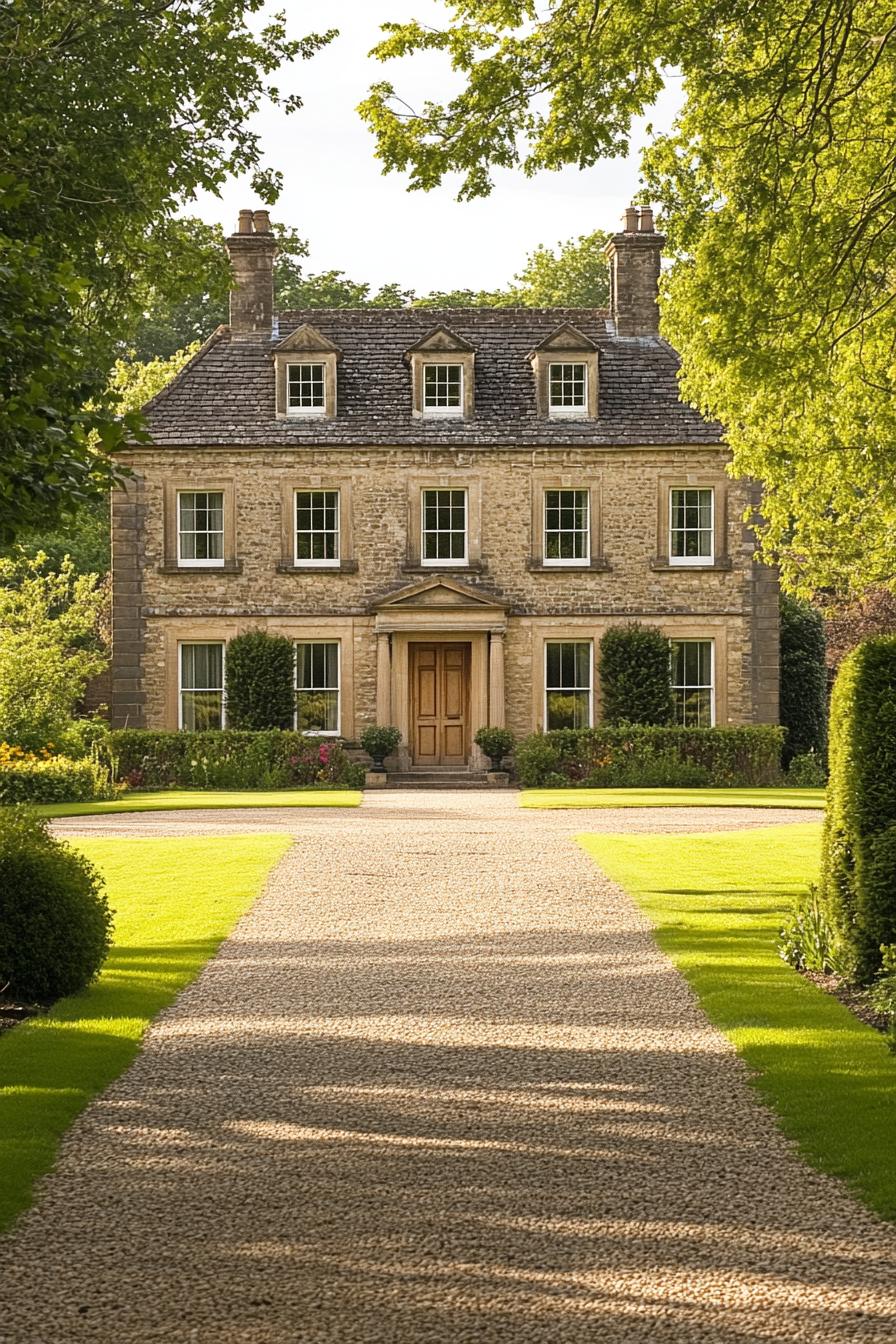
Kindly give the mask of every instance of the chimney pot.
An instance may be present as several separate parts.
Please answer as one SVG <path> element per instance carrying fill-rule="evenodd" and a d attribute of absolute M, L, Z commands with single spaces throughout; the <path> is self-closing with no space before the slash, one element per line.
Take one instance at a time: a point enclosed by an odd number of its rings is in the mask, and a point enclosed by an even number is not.
<path fill-rule="evenodd" d="M 243 234 L 249 234 L 253 232 L 253 211 L 249 209 L 239 210 L 238 233 Z"/>
<path fill-rule="evenodd" d="M 650 206 L 641 207 L 639 223 L 639 228 L 641 233 L 654 233 L 654 222 L 653 211 Z"/>
<path fill-rule="evenodd" d="M 623 228 L 625 233 L 637 232 L 638 228 L 638 210 L 633 204 L 626 208 L 623 218 Z"/>
<path fill-rule="evenodd" d="M 256 233 L 271 233 L 271 227 L 269 213 L 267 210 L 256 210 L 253 215 L 254 227 Z"/>

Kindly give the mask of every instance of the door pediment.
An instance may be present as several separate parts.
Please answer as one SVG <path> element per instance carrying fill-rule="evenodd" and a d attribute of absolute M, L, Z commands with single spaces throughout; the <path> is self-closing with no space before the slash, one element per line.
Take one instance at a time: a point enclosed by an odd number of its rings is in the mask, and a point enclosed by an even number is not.
<path fill-rule="evenodd" d="M 435 629 L 487 628 L 505 623 L 507 603 L 499 597 L 442 575 L 403 587 L 374 602 L 371 606 L 377 617 L 376 628 L 380 631 L 415 627 Z"/>

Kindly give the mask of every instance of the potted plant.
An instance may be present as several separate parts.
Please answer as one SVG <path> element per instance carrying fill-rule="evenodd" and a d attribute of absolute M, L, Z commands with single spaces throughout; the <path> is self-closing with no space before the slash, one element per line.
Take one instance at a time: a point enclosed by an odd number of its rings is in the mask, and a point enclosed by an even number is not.
<path fill-rule="evenodd" d="M 383 763 L 386 757 L 392 754 L 400 742 L 402 735 L 399 729 L 393 726 L 374 725 L 367 728 L 361 733 L 360 742 L 363 749 L 371 758 L 373 762 L 373 772 L 380 774 L 385 772 Z"/>
<path fill-rule="evenodd" d="M 503 759 L 507 755 L 511 753 L 515 744 L 515 738 L 508 729 L 496 727 L 482 727 L 476 732 L 474 740 L 488 758 L 493 772 L 501 772 Z"/>

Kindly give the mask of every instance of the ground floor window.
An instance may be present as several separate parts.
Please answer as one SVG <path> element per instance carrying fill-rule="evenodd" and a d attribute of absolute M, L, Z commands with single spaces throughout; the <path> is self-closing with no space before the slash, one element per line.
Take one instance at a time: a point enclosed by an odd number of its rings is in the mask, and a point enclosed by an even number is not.
<path fill-rule="evenodd" d="M 224 720 L 224 642 L 210 643 L 184 643 L 180 645 L 179 715 L 181 728 L 190 731 L 199 731 L 222 728 Z"/>
<path fill-rule="evenodd" d="M 340 725 L 339 642 L 301 642 L 296 644 L 296 678 L 297 724 L 299 731 L 311 734 L 338 734 Z"/>
<path fill-rule="evenodd" d="M 546 642 L 545 651 L 545 724 L 547 729 L 591 727 L 592 721 L 592 641 Z"/>
<path fill-rule="evenodd" d="M 714 669 L 713 642 L 701 640 L 671 640 L 671 667 L 673 694 L 675 705 L 676 721 L 683 726 L 696 727 L 711 727 L 714 722 Z"/>

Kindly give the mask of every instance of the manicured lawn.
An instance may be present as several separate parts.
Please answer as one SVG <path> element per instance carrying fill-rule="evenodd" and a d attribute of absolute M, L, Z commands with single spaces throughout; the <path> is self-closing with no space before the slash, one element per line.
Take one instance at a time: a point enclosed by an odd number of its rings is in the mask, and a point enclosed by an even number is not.
<path fill-rule="evenodd" d="M 60 1137 L 92 1097 L 118 1076 L 132 1062 L 148 1024 L 198 972 L 260 891 L 268 872 L 289 846 L 288 836 L 228 836 L 224 852 L 219 838 L 77 840 L 76 845 L 103 872 L 115 918 L 114 946 L 98 981 L 85 992 L 59 1001 L 48 1015 L 35 1018 L 0 1034 L 0 1229 L 30 1203 L 32 1184 L 52 1166 Z"/>
<path fill-rule="evenodd" d="M 825 790 L 821 789 L 797 788 L 717 788 L 635 789 L 542 788 L 524 790 L 519 797 L 521 807 L 542 809 L 567 808 L 666 807 L 732 806 L 773 808 L 778 807 L 807 809 L 824 807 Z"/>
<path fill-rule="evenodd" d="M 166 810 L 259 807 L 357 807 L 363 797 L 359 790 L 309 789 L 305 790 L 245 791 L 166 790 L 129 793 L 114 801 L 106 801 L 44 805 L 35 807 L 35 812 L 48 817 L 74 816 Z"/>
<path fill-rule="evenodd" d="M 579 841 L 605 872 L 627 890 L 655 923 L 658 941 L 692 985 L 710 1019 L 725 1032 L 754 1073 L 753 1082 L 811 1163 L 846 1180 L 866 1202 L 887 1218 L 896 1219 L 896 1164 L 894 1144 L 896 1105 L 896 1062 L 882 1036 L 783 963 L 776 954 L 776 934 L 792 897 L 817 877 L 821 826 L 814 822 L 734 832 L 696 835 L 584 835 Z"/>

